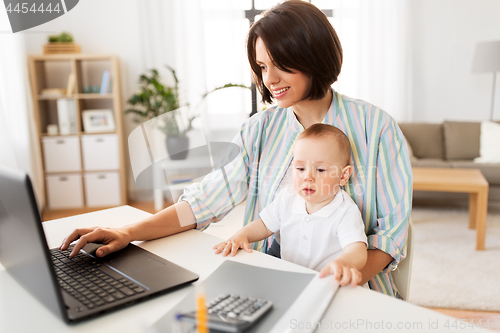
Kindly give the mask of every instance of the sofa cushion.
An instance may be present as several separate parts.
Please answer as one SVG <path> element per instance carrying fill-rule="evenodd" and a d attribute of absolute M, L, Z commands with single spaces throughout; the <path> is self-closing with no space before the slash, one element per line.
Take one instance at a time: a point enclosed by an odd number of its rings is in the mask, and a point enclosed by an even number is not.
<path fill-rule="evenodd" d="M 443 159 L 444 155 L 443 141 L 442 124 L 423 123 L 400 123 L 399 125 L 405 137 L 411 146 L 415 157 L 420 158 Z"/>
<path fill-rule="evenodd" d="M 445 153 L 445 159 L 450 160 L 472 160 L 480 156 L 480 144 L 481 122 L 459 122 L 445 121 L 443 125 L 443 132 L 445 147 L 444 151 Z"/>
<path fill-rule="evenodd" d="M 471 161 L 464 160 L 462 161 L 452 161 L 451 163 L 454 168 L 475 169 L 479 169 L 482 173 L 485 178 L 488 182 L 490 186 L 496 186 L 500 185 L 500 163 L 475 163 Z"/>

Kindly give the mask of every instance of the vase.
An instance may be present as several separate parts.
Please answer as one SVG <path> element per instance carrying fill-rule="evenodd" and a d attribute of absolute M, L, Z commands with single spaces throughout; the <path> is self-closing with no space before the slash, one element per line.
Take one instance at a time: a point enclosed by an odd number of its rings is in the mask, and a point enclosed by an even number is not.
<path fill-rule="evenodd" d="M 166 141 L 167 151 L 171 160 L 181 160 L 186 159 L 189 151 L 189 137 L 185 136 L 167 136 Z"/>

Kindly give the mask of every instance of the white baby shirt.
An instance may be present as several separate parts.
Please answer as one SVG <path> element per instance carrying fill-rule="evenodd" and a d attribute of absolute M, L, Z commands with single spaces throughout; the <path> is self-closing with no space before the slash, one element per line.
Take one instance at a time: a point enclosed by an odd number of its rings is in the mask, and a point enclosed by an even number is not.
<path fill-rule="evenodd" d="M 308 214 L 306 210 L 306 202 L 291 187 L 284 190 L 265 208 L 261 211 L 260 216 L 267 228 L 273 232 L 280 231 L 281 258 L 288 261 L 319 271 L 329 262 L 342 253 L 342 249 L 347 245 L 356 242 L 363 242 L 367 245 L 367 238 L 365 232 L 365 227 L 359 209 L 352 199 L 344 190 L 340 190 L 331 202 L 313 214 Z"/>

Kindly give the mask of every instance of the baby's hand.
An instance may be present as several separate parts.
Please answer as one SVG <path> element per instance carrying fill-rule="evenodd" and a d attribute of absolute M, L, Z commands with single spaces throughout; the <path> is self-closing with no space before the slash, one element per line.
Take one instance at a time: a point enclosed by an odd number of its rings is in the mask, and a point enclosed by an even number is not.
<path fill-rule="evenodd" d="M 343 286 L 350 284 L 354 287 L 360 283 L 362 279 L 362 275 L 350 262 L 342 260 L 333 260 L 326 265 L 320 272 L 320 278 L 322 278 L 329 275 L 333 275 L 336 281 L 339 281 L 340 285 Z"/>
<path fill-rule="evenodd" d="M 248 241 L 247 237 L 240 235 L 236 234 L 230 238 L 226 241 L 218 244 L 213 247 L 216 255 L 222 252 L 222 256 L 227 256 L 230 252 L 233 257 L 240 248 L 245 250 L 248 252 L 252 252 L 249 241 Z"/>

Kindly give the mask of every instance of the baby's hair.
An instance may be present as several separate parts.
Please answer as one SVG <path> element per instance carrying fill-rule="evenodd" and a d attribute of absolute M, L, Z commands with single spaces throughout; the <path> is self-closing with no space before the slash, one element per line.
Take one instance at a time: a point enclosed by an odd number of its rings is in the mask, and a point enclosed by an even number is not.
<path fill-rule="evenodd" d="M 339 151 L 341 155 L 341 161 L 343 161 L 343 166 L 346 166 L 350 164 L 351 152 L 351 148 L 349 140 L 345 134 L 341 130 L 334 126 L 328 124 L 318 123 L 309 127 L 301 133 L 299 135 L 296 140 L 297 141 L 301 139 L 310 138 L 323 139 L 332 141 L 332 144 L 337 144 L 339 147 Z"/>

